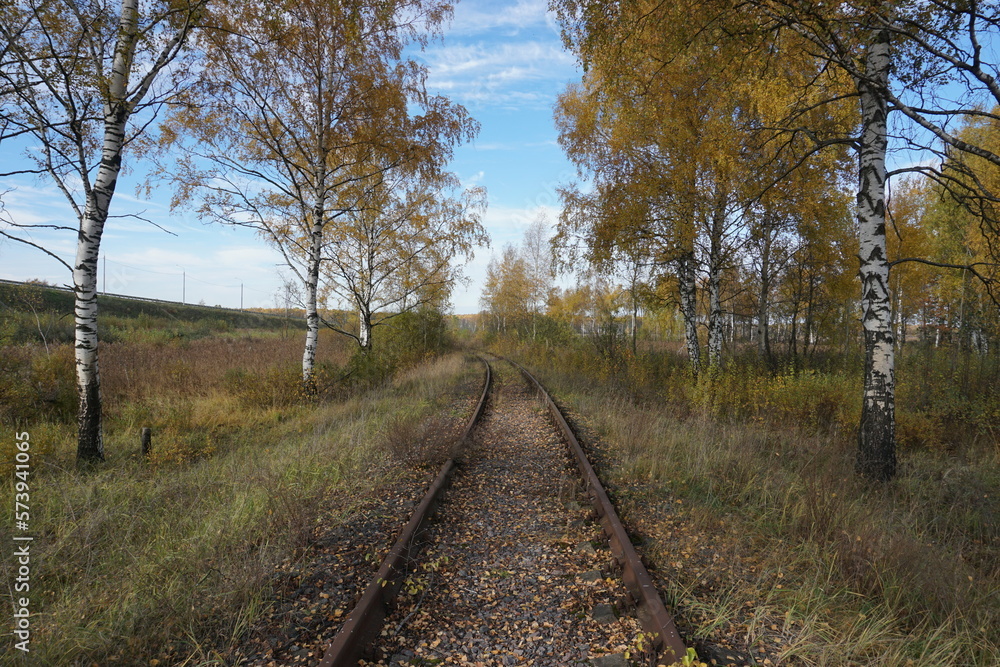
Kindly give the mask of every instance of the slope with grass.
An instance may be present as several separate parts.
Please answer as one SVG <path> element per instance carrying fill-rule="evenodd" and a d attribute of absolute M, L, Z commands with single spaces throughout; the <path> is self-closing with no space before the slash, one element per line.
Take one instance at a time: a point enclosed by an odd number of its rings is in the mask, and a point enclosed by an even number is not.
<path fill-rule="evenodd" d="M 305 326 L 301 318 L 287 318 L 264 313 L 104 294 L 98 296 L 98 322 L 100 341 L 107 342 L 144 340 L 164 342 L 179 338 L 197 338 L 242 330 L 271 331 L 304 330 Z M 0 345 L 33 343 L 46 345 L 72 342 L 74 338 L 73 326 L 74 298 L 70 290 L 42 284 L 0 281 Z"/>

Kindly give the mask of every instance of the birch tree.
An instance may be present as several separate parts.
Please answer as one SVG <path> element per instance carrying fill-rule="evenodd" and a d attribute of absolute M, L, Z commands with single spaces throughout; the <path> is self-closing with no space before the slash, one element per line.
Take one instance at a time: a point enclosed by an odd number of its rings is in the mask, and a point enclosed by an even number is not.
<path fill-rule="evenodd" d="M 526 263 L 531 293 L 532 339 L 537 338 L 537 320 L 544 310 L 554 278 L 552 253 L 549 241 L 549 229 L 546 216 L 541 213 L 525 230 L 521 245 L 521 254 Z"/>
<path fill-rule="evenodd" d="M 479 127 L 461 106 L 424 91 L 425 69 L 402 52 L 409 44 L 421 45 L 439 31 L 450 14 L 450 4 L 437 0 L 370 1 L 290 0 L 259 5 L 232 2 L 216 5 L 217 21 L 223 28 L 205 39 L 206 66 L 188 104 L 173 116 L 171 126 L 186 128 L 163 146 L 183 154 L 178 163 L 165 168 L 177 190 L 176 204 L 195 202 L 198 213 L 206 219 L 252 228 L 281 253 L 303 287 L 307 328 L 302 364 L 303 384 L 311 385 L 321 320 L 319 309 L 321 265 L 329 248 L 331 233 L 345 215 L 361 206 L 344 194 L 352 184 L 395 170 L 433 179 L 449 159 L 454 146 L 475 136 Z"/>
<path fill-rule="evenodd" d="M 668 47 L 665 63 L 692 47 L 724 64 L 733 63 L 732 53 L 762 52 L 767 63 L 778 63 L 794 52 L 815 76 L 789 78 L 801 93 L 787 98 L 785 113 L 772 116 L 770 143 L 782 149 L 804 138 L 812 145 L 804 156 L 835 146 L 850 146 L 856 153 L 857 228 L 862 325 L 865 343 L 863 407 L 858 436 L 857 471 L 870 479 L 889 480 L 895 473 L 895 364 L 886 248 L 885 189 L 889 176 L 919 171 L 949 188 L 953 194 L 981 204 L 996 202 L 996 194 L 976 181 L 962 180 L 945 168 L 947 155 L 962 152 L 1000 167 L 1000 157 L 988 147 L 957 135 L 955 125 L 970 118 L 1000 119 L 990 110 L 1000 101 L 997 64 L 989 44 L 1000 36 L 1000 5 L 995 2 L 929 0 L 817 3 L 810 0 L 721 0 L 717 2 L 631 3 L 599 8 L 595 2 L 560 2 L 567 40 L 577 44 L 585 56 L 599 55 L 603 62 L 636 48 L 636 36 L 657 33 Z M 853 101 L 856 120 L 848 130 L 816 125 L 816 110 L 844 104 Z M 922 159 L 887 168 L 890 139 L 896 139 L 895 147 L 919 151 Z M 818 86 L 826 78 L 841 85 Z"/>
<path fill-rule="evenodd" d="M 555 244 L 574 251 L 590 265 L 601 266 L 614 261 L 616 247 L 642 248 L 651 265 L 674 271 L 685 329 L 688 357 L 692 373 L 697 374 L 701 366 L 697 325 L 696 190 L 696 161 L 674 159 L 674 148 L 691 136 L 682 130 L 676 144 L 666 139 L 678 128 L 656 113 L 673 106 L 674 99 L 660 98 L 652 111 L 627 95 L 618 95 L 602 86 L 603 78 L 595 72 L 585 77 L 581 84 L 569 86 L 559 99 L 556 116 L 560 144 L 577 167 L 579 175 L 591 181 L 592 192 L 584 193 L 571 184 L 560 191 L 565 204 Z M 570 254 L 569 261 L 576 260 L 576 254 Z"/>
<path fill-rule="evenodd" d="M 512 328 L 523 333 L 531 312 L 532 295 L 533 289 L 531 283 L 528 264 L 515 246 L 509 244 L 504 247 L 500 260 L 492 256 L 488 265 L 485 283 L 480 302 L 484 312 L 496 332 L 505 333 Z"/>
<path fill-rule="evenodd" d="M 972 119 L 988 118 L 1000 123 L 1000 115 L 984 110 L 1000 103 L 997 64 L 987 59 L 996 55 L 983 46 L 1000 36 L 1000 4 L 993 2 L 856 2 L 821 8 L 805 2 L 746 2 L 767 21 L 772 32 L 791 30 L 807 41 L 817 56 L 850 76 L 854 83 L 861 125 L 853 141 L 858 156 L 856 213 L 860 264 L 862 324 L 865 343 L 863 406 L 859 429 L 857 467 L 862 476 L 885 481 L 895 475 L 895 345 L 886 234 L 886 188 L 889 177 L 907 173 L 921 173 L 948 188 L 957 197 L 982 203 L 997 201 L 997 194 L 979 182 L 971 183 L 955 177 L 961 169 L 946 170 L 948 153 L 969 154 L 1000 168 L 1000 156 L 986 145 L 961 136 L 952 127 Z M 902 164 L 891 170 L 886 166 L 892 138 L 898 146 L 922 151 L 922 164 Z M 928 261 L 919 257 L 901 261 Z"/>
<path fill-rule="evenodd" d="M 111 212 L 111 203 L 129 150 L 140 144 L 158 110 L 175 99 L 184 81 L 186 44 L 202 18 L 206 1 L 156 0 L 141 3 L 137 0 L 28 0 L 0 5 L 0 40 L 6 43 L 0 56 L 0 99 L 2 119 L 0 143 L 25 147 L 26 166 L 0 175 L 34 174 L 52 180 L 66 198 L 76 218 L 76 225 L 39 225 L 8 219 L 0 235 L 38 249 L 63 264 L 71 272 L 75 301 L 75 364 L 79 398 L 77 458 L 81 463 L 104 460 L 97 323 L 97 269 L 102 235 Z M 32 239 L 31 232 L 42 228 L 76 235 L 76 254 L 72 266 Z"/>
<path fill-rule="evenodd" d="M 442 304 L 461 275 L 460 258 L 470 259 L 475 247 L 489 242 L 480 220 L 487 204 L 483 188 L 474 188 L 455 195 L 458 180 L 449 173 L 434 179 L 410 178 L 399 172 L 389 171 L 358 183 L 362 193 L 353 196 L 349 187 L 346 195 L 352 205 L 327 235 L 321 260 L 326 292 L 358 314 L 358 334 L 329 322 L 327 326 L 356 340 L 362 351 L 371 350 L 373 327 L 389 323 L 394 317 L 427 305 Z"/>
<path fill-rule="evenodd" d="M 583 176 L 592 180 L 594 193 L 583 199 L 567 190 L 565 225 L 579 221 L 596 229 L 589 237 L 597 252 L 607 255 L 616 244 L 649 247 L 658 266 L 673 266 L 692 372 L 700 372 L 697 302 L 699 273 L 707 274 L 708 366 L 720 365 L 724 332 L 723 276 L 733 265 L 734 253 L 746 239 L 746 213 L 780 174 L 776 150 L 761 143 L 776 108 L 782 109 L 792 91 L 779 83 L 786 77 L 810 77 L 809 65 L 798 60 L 778 66 L 740 44 L 726 44 L 726 58 L 719 59 L 713 49 L 687 48 L 687 37 L 667 34 L 647 24 L 622 26 L 597 7 L 560 2 L 567 45 L 576 52 L 586 70 L 582 84 L 571 86 L 561 97 L 557 112 L 560 142 Z M 780 148 L 794 156 L 802 152 L 801 140 Z M 573 205 L 586 204 L 595 213 L 576 216 Z M 676 21 L 686 20 L 679 14 L 671 14 Z"/>

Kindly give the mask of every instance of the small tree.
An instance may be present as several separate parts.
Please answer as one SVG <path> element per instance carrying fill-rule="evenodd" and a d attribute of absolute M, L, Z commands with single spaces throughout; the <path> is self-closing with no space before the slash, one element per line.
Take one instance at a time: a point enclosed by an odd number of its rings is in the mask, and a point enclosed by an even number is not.
<path fill-rule="evenodd" d="M 530 317 L 532 298 L 532 287 L 527 263 L 514 245 L 505 245 L 501 258 L 492 257 L 488 265 L 486 279 L 480 302 L 483 309 L 493 330 L 499 333 L 505 333 L 512 329 L 523 333 Z"/>
<path fill-rule="evenodd" d="M 537 338 L 537 320 L 544 308 L 552 286 L 554 277 L 553 259 L 549 235 L 549 228 L 546 216 L 542 214 L 533 221 L 525 231 L 521 246 L 521 254 L 525 262 L 531 292 L 530 303 L 532 326 L 532 338 Z"/>
<path fill-rule="evenodd" d="M 454 284 L 460 277 L 460 268 L 455 262 L 460 257 L 470 258 L 475 246 L 489 243 L 480 218 L 486 206 L 485 190 L 479 188 L 470 189 L 455 197 L 448 193 L 457 187 L 457 179 L 447 173 L 430 178 L 411 177 L 400 171 L 389 171 L 358 182 L 357 187 L 348 188 L 346 194 L 352 205 L 328 235 L 323 254 L 323 276 L 328 294 L 359 314 L 358 335 L 327 321 L 331 329 L 355 339 L 364 352 L 372 348 L 372 328 L 387 323 L 398 315 L 445 302 Z"/>

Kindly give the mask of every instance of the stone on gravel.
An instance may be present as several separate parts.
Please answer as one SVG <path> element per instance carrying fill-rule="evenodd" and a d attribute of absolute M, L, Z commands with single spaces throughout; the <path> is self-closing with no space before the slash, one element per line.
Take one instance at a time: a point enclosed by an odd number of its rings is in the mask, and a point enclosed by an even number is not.
<path fill-rule="evenodd" d="M 611 604 L 602 603 L 594 606 L 591 616 L 594 620 L 601 624 L 609 624 L 617 621 L 617 617 Z"/>
<path fill-rule="evenodd" d="M 596 551 L 591 542 L 589 541 L 585 541 L 579 543 L 576 548 L 576 552 L 582 553 L 589 556 L 596 556 Z"/>
<path fill-rule="evenodd" d="M 628 663 L 623 654 L 612 654 L 595 658 L 590 661 L 590 664 L 594 667 L 628 667 Z"/>
<path fill-rule="evenodd" d="M 583 573 L 580 577 L 582 581 L 594 583 L 601 580 L 604 578 L 602 572 L 599 570 L 592 570 Z"/>

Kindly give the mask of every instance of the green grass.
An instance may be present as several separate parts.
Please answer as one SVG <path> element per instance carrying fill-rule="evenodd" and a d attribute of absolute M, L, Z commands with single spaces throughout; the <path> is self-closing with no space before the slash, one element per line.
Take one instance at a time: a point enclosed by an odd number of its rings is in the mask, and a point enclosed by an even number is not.
<path fill-rule="evenodd" d="M 164 343 L 180 339 L 193 339 L 248 330 L 277 333 L 285 330 L 300 331 L 306 327 L 301 317 L 288 319 L 252 312 L 186 304 L 159 303 L 106 295 L 98 295 L 98 330 L 101 341 L 155 342 Z M 72 293 L 40 285 L 14 285 L 0 283 L 0 345 L 32 343 L 49 345 L 72 342 L 74 338 L 73 322 L 74 298 Z"/>

